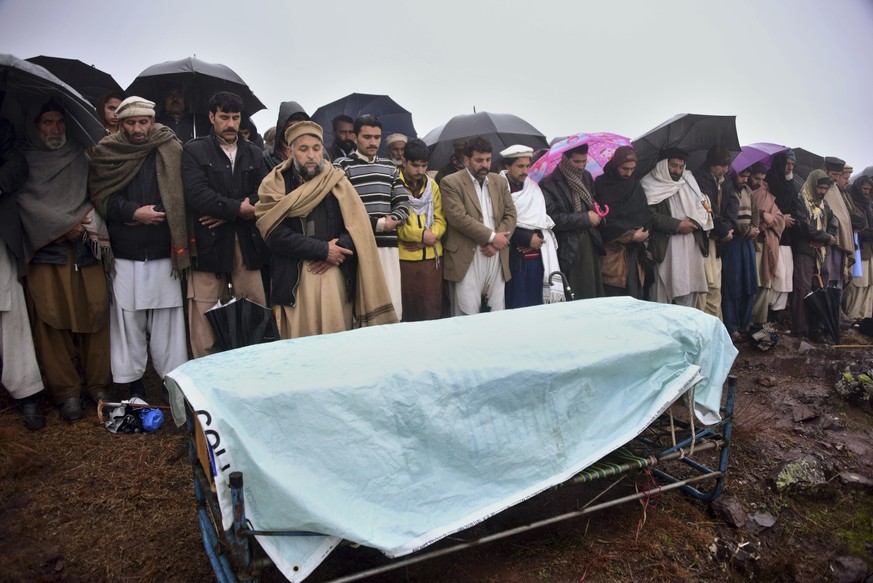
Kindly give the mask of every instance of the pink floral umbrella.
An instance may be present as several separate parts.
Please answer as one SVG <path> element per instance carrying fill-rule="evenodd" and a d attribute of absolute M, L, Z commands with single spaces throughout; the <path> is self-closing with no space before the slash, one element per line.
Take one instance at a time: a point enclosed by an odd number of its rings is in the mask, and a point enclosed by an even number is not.
<path fill-rule="evenodd" d="M 602 132 L 589 134 L 583 133 L 578 133 L 570 136 L 552 145 L 547 153 L 540 158 L 531 168 L 529 175 L 531 179 L 538 182 L 553 171 L 559 162 L 563 152 L 585 144 L 589 144 L 588 163 L 586 168 L 595 178 L 603 173 L 603 167 L 613 156 L 616 149 L 622 146 L 631 146 L 631 139 L 612 133 Z"/>

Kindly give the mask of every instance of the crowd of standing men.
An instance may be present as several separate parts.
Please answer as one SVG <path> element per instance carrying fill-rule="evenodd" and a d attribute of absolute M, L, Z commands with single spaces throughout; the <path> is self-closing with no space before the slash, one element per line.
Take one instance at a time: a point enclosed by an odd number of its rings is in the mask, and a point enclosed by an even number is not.
<path fill-rule="evenodd" d="M 496 174 L 491 143 L 479 136 L 457 142 L 450 164 L 434 178 L 428 168 L 429 148 L 420 140 L 396 134 L 384 138 L 388 159 L 377 156 L 383 141 L 381 121 L 372 115 L 333 119 L 333 147 L 325 149 L 323 131 L 296 102 L 284 102 L 266 148 L 257 144 L 255 128 L 243 119 L 243 103 L 237 94 L 219 91 L 210 99 L 208 120 L 186 115 L 183 94 L 170 91 L 161 111 L 141 97 L 108 96 L 97 109 L 107 125 L 107 136 L 90 152 L 66 137 L 66 111 L 51 99 L 29 110 L 25 133 L 16 138 L 11 125 L 0 120 L 0 335 L 3 384 L 17 401 L 27 427 L 37 431 L 46 421 L 38 400 L 43 388 L 70 424 L 82 419 L 82 391 L 96 401 L 110 399 L 112 382 L 127 385 L 130 395 L 144 397 L 143 377 L 149 355 L 160 378 L 180 364 L 219 351 L 205 312 L 235 295 L 272 307 L 281 338 L 294 338 L 398 321 L 418 321 L 576 299 L 619 295 L 695 307 L 720 318 L 736 341 L 790 307 L 792 333 L 825 343 L 820 322 L 807 311 L 802 297 L 812 288 L 829 285 L 844 290 L 844 309 L 848 322 L 870 317 L 873 310 L 873 181 L 864 175 L 848 185 L 852 170 L 835 157 L 810 174 L 800 192 L 793 186 L 794 153 L 776 154 L 769 170 L 761 163 L 730 170 L 731 155 L 715 143 L 700 168 L 687 170 L 688 152 L 666 149 L 652 171 L 639 177 L 634 149 L 621 146 L 595 181 L 587 170 L 587 144 L 564 152 L 555 170 L 537 184 L 527 174 L 539 153 L 518 144 L 499 153 L 503 170 Z M 861 277 L 851 277 L 857 238 L 860 247 Z"/>

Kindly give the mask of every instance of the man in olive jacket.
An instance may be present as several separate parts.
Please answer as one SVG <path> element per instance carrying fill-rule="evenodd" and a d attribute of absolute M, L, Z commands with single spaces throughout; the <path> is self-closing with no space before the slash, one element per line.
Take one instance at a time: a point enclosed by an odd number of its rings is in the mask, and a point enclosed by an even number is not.
<path fill-rule="evenodd" d="M 453 315 L 476 314 L 486 305 L 485 311 L 504 309 L 504 284 L 511 277 L 508 256 L 509 239 L 516 225 L 516 211 L 507 182 L 500 175 L 490 172 L 492 145 L 484 138 L 478 136 L 468 140 L 464 152 L 465 169 L 445 177 L 439 185 L 447 224 L 447 233 L 444 248 L 444 279 L 453 283 L 452 298 Z"/>
<path fill-rule="evenodd" d="M 243 104 L 240 96 L 227 92 L 218 92 L 209 101 L 209 118 L 214 127 L 209 135 L 191 140 L 184 146 L 182 160 L 182 176 L 189 215 L 193 218 L 195 240 L 192 245 L 195 250 L 193 269 L 188 277 L 189 329 L 192 354 L 197 358 L 220 351 L 204 313 L 220 299 L 229 300 L 228 276 L 235 296 L 244 296 L 256 303 L 266 305 L 261 269 L 266 263 L 266 247 L 255 225 L 254 205 L 258 200 L 258 189 L 267 171 L 261 150 L 249 141 L 237 139 Z"/>

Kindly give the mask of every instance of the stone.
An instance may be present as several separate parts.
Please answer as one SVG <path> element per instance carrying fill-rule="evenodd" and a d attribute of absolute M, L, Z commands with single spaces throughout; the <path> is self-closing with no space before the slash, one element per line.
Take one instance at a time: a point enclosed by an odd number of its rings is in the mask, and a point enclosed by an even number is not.
<path fill-rule="evenodd" d="M 722 496 L 712 503 L 712 509 L 721 519 L 731 526 L 739 528 L 745 525 L 747 517 L 746 513 L 738 499 L 734 496 Z"/>
<path fill-rule="evenodd" d="M 857 557 L 849 556 L 837 557 L 831 561 L 831 569 L 834 576 L 834 580 L 840 583 L 856 583 L 864 581 L 870 570 L 864 560 Z"/>
<path fill-rule="evenodd" d="M 819 415 L 816 410 L 809 406 L 800 404 L 793 407 L 792 416 L 794 422 L 798 423 L 814 419 Z"/>
<path fill-rule="evenodd" d="M 762 376 L 755 379 L 756 384 L 765 387 L 775 387 L 778 383 L 776 377 L 770 376 Z"/>
<path fill-rule="evenodd" d="M 776 520 L 770 513 L 762 512 L 757 512 L 748 515 L 746 523 L 746 530 L 754 534 L 757 534 L 765 530 L 770 528 L 776 524 Z"/>
<path fill-rule="evenodd" d="M 777 491 L 811 495 L 815 496 L 829 493 L 830 486 L 827 480 L 828 469 L 833 467 L 831 463 L 807 454 L 790 460 L 781 465 L 772 478 L 772 482 Z"/>
<path fill-rule="evenodd" d="M 815 346 L 812 345 L 804 341 L 801 341 L 797 349 L 798 353 L 804 354 L 805 353 L 815 350 Z"/>
<path fill-rule="evenodd" d="M 839 474 L 839 479 L 842 484 L 850 489 L 859 490 L 869 490 L 873 489 L 873 479 L 870 478 L 857 473 L 845 471 Z"/>

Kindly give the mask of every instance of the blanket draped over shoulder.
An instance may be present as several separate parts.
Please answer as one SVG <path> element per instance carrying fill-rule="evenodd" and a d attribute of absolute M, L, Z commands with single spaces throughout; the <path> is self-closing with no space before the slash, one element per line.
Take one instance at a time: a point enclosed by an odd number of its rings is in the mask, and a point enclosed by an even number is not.
<path fill-rule="evenodd" d="M 122 130 L 105 138 L 99 143 L 92 157 L 89 185 L 92 201 L 98 212 L 105 217 L 109 196 L 127 186 L 137 176 L 151 150 L 157 150 L 156 165 L 158 186 L 171 237 L 171 257 L 174 275 L 182 276 L 191 267 L 191 253 L 189 247 L 192 230 L 186 219 L 186 210 L 181 173 L 182 146 L 172 130 L 161 124 L 156 124 L 144 144 L 133 144 Z"/>
<path fill-rule="evenodd" d="M 354 302 L 354 312 L 357 325 L 361 327 L 389 323 L 394 323 L 398 321 L 384 277 L 369 219 L 361 199 L 343 171 L 325 164 L 323 171 L 291 192 L 287 194 L 283 173 L 290 170 L 293 159 L 288 159 L 271 171 L 264 179 L 259 189 L 259 200 L 255 208 L 257 220 L 256 225 L 265 241 L 284 219 L 290 217 L 306 217 L 330 192 L 337 199 L 346 229 L 354 242 L 357 261 L 357 287 Z"/>

